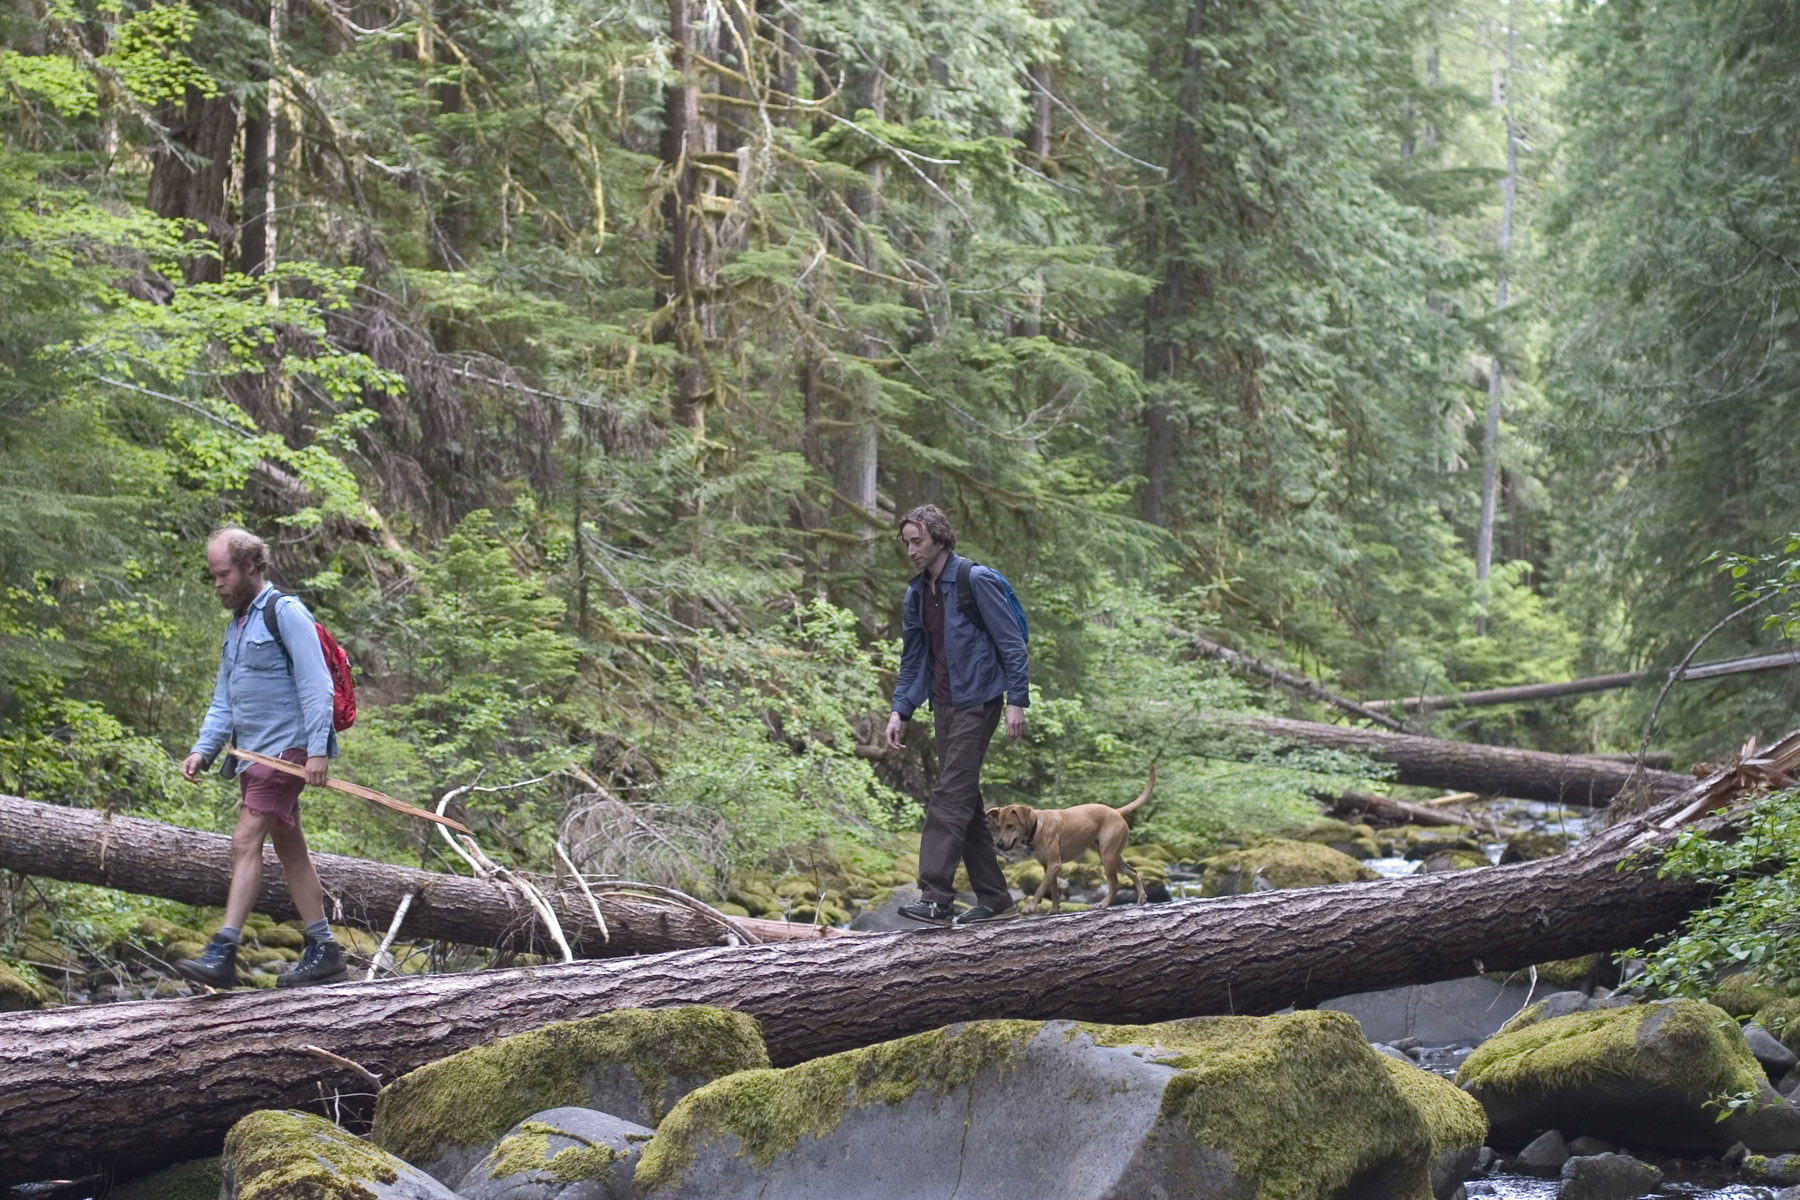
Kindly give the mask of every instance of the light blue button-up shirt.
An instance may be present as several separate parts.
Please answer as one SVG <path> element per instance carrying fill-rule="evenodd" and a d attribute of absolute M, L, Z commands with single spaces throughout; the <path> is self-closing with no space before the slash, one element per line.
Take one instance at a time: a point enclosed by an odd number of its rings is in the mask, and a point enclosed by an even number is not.
<path fill-rule="evenodd" d="M 269 631 L 269 602 L 276 589 L 266 583 L 242 616 L 232 620 L 224 636 L 214 693 L 192 750 L 209 766 L 229 742 L 239 748 L 277 757 L 290 748 L 304 748 L 309 757 L 338 755 L 333 720 L 333 687 L 312 616 L 300 599 L 284 594 L 274 608 L 287 652 Z M 229 779 L 240 769 L 241 760 L 227 756 L 220 774 Z"/>

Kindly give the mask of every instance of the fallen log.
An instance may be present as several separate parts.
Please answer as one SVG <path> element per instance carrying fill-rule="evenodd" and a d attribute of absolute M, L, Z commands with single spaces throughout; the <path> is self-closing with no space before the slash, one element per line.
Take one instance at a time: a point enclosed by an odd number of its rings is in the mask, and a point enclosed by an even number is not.
<path fill-rule="evenodd" d="M 1557 682 L 1522 685 L 1392 700 L 1361 701 L 1360 707 L 1384 716 L 1396 709 L 1409 713 L 1455 707 L 1472 707 L 1533 702 L 1605 690 L 1624 688 L 1650 677 L 1673 678 L 1676 682 L 1693 681 L 1736 674 L 1780 669 L 1800 664 L 1800 651 L 1784 651 L 1671 669 L 1643 670 L 1608 674 Z"/>
<path fill-rule="evenodd" d="M 1421 736 L 1337 726 L 1266 716 L 1233 716 L 1226 719 L 1229 726 L 1312 747 L 1358 752 L 1395 766 L 1395 782 L 1585 807 L 1604 807 L 1625 788 L 1639 789 L 1651 799 L 1682 792 L 1694 782 L 1689 776 L 1579 755 L 1565 755 L 1449 741 Z"/>
<path fill-rule="evenodd" d="M 1391 824 L 1410 824 L 1436 826 L 1459 826 L 1489 833 L 1493 828 L 1492 823 L 1458 811 L 1429 807 L 1365 793 L 1346 791 L 1332 798 L 1332 813 L 1348 817 L 1373 816 Z"/>
<path fill-rule="evenodd" d="M 1729 795 L 1744 772 L 1721 768 L 1698 786 L 1560 856 L 1521 864 L 1341 886 L 1267 892 L 915 933 L 683 951 L 622 962 L 581 962 L 545 967 L 0 1015 L 0 1184 L 103 1170 L 131 1172 L 216 1150 L 229 1124 L 259 1107 L 367 1112 L 371 1071 L 386 1079 L 497 1036 L 620 1008 L 706 1002 L 758 1017 L 775 1063 L 783 1065 L 965 1020 L 995 1017 L 1145 1022 L 1216 1013 L 1264 1013 L 1354 992 L 1508 969 L 1642 942 L 1670 929 L 1713 894 L 1705 881 L 1659 878 L 1646 858 L 1622 870 L 1635 839 L 1672 837 L 1671 816 L 1695 810 L 1695 797 Z M 1780 765 L 1800 753 L 1800 735 L 1792 735 L 1764 757 Z"/>
<path fill-rule="evenodd" d="M 1403 728 L 1400 722 L 1389 716 L 1377 706 L 1365 705 L 1332 692 L 1313 680 L 1272 666 L 1253 657 L 1231 649 L 1201 635 L 1171 627 L 1170 633 L 1187 641 L 1190 647 L 1202 656 L 1223 662 L 1241 672 L 1258 676 L 1297 695 L 1327 703 L 1347 713 L 1396 731 Z"/>
<path fill-rule="evenodd" d="M 219 905 L 226 894 L 232 866 L 230 837 L 141 819 L 0 796 L 0 868 L 26 875 L 96 885 L 198 905 Z M 519 891 L 506 884 L 328 854 L 312 855 L 326 894 L 328 913 L 334 921 L 383 932 L 408 895 L 413 897 L 398 932 L 401 937 L 482 945 L 533 953 L 554 953 L 550 938 Z M 727 926 L 693 909 L 625 897 L 597 895 L 604 928 L 595 920 L 589 899 L 573 886 L 545 893 L 574 952 L 585 957 L 633 955 L 728 943 L 734 940 Z M 265 846 L 262 888 L 253 907 L 280 921 L 297 917 L 272 847 Z M 736 923 L 764 941 L 818 938 L 825 932 L 816 926 L 739 919 Z"/>

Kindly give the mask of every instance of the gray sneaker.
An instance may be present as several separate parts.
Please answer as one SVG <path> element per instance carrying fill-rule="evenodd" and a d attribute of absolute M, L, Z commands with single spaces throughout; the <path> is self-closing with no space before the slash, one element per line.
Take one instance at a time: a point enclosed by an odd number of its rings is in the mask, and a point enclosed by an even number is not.
<path fill-rule="evenodd" d="M 1020 914 L 1020 910 L 1016 902 L 1009 902 L 1002 908 L 995 910 L 983 905 L 977 904 L 956 917 L 954 924 L 958 928 L 980 923 L 1017 918 Z"/>
<path fill-rule="evenodd" d="M 341 948 L 335 940 L 315 941 L 308 939 L 302 958 L 295 968 L 278 976 L 275 983 L 278 988 L 298 987 L 337 982 L 347 978 L 347 968 Z"/>
<path fill-rule="evenodd" d="M 950 904 L 927 901 L 920 901 L 897 906 L 897 914 L 903 918 L 946 927 L 951 924 L 954 910 Z"/>

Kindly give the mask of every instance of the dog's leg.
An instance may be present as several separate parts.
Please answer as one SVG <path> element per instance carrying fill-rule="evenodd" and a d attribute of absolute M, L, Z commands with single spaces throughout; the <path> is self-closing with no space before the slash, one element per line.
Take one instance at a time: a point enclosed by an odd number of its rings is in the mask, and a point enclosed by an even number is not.
<path fill-rule="evenodd" d="M 1060 857 L 1052 856 L 1044 860 L 1044 876 L 1043 880 L 1024 910 L 1031 913 L 1047 894 L 1052 897 L 1051 913 L 1060 912 L 1060 890 L 1057 886 L 1057 878 L 1060 867 Z"/>

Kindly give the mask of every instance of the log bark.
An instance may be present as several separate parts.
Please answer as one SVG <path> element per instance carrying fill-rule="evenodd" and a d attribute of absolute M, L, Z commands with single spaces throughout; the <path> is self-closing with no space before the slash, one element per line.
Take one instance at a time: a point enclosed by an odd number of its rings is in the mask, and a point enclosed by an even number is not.
<path fill-rule="evenodd" d="M 967 1020 L 1000 1017 L 1137 1023 L 1216 1013 L 1265 1013 L 1350 992 L 1463 976 L 1636 944 L 1671 928 L 1711 894 L 1692 879 L 1659 879 L 1651 866 L 1617 870 L 1629 838 L 1656 827 L 1639 822 L 1601 836 L 1593 849 L 1522 864 L 1369 883 L 1253 894 L 952 929 L 775 945 L 698 949 L 638 959 L 198 997 L 0 1016 L 0 1183 L 101 1171 L 132 1172 L 216 1150 L 231 1123 L 265 1106 L 367 1112 L 369 1081 L 319 1050 L 374 1070 L 384 1081 L 455 1051 L 545 1024 L 621 1008 L 706 1003 L 749 1013 L 760 1019 L 775 1062 L 786 1064 Z"/>
<path fill-rule="evenodd" d="M 1393 700 L 1372 700 L 1360 702 L 1363 708 L 1385 714 L 1397 709 L 1410 713 L 1454 707 L 1473 707 L 1541 701 L 1597 691 L 1625 688 L 1652 676 L 1667 676 L 1673 668 L 1615 673 L 1548 683 L 1532 684 Z M 1692 665 L 1680 671 L 1677 681 L 1693 681 L 1736 674 L 1782 669 L 1800 664 L 1800 652 L 1785 651 L 1710 663 Z"/>
<path fill-rule="evenodd" d="M 96 885 L 198 905 L 216 905 L 224 899 L 231 872 L 230 837 L 128 817 L 63 807 L 0 795 L 0 868 L 27 875 Z M 510 885 L 328 854 L 313 854 L 332 920 L 384 932 L 406 895 L 416 893 L 397 936 L 492 946 L 532 953 L 558 953 L 527 902 Z M 587 899 L 573 885 L 546 893 L 574 953 L 586 957 L 633 955 L 728 943 L 726 928 L 690 908 L 615 897 L 599 897 L 605 932 L 595 922 Z M 297 917 L 272 848 L 265 846 L 263 883 L 254 908 L 280 921 Z M 810 939 L 823 935 L 819 927 L 770 921 L 738 921 L 763 941 Z"/>
<path fill-rule="evenodd" d="M 1433 738 L 1328 725 L 1264 716 L 1229 717 L 1230 725 L 1306 746 L 1362 753 L 1394 766 L 1398 783 L 1586 807 L 1604 807 L 1625 789 L 1640 789 L 1651 799 L 1679 793 L 1694 783 L 1690 777 L 1670 772 L 1637 769 L 1634 765 L 1578 755 L 1566 755 L 1447 741 Z"/>

